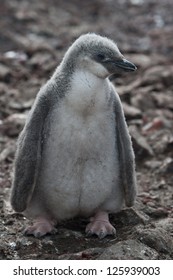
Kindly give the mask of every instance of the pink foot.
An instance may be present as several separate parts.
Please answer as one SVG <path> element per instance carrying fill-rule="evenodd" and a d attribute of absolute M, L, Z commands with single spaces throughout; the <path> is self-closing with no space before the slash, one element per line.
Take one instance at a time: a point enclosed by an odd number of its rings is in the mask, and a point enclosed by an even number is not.
<path fill-rule="evenodd" d="M 87 226 L 85 231 L 86 231 L 87 236 L 91 236 L 91 235 L 95 234 L 101 239 L 105 237 L 107 235 L 115 235 L 116 233 L 116 229 L 110 224 L 109 220 L 108 213 L 102 211 L 98 211 L 95 216 L 90 219 L 91 221 Z"/>
<path fill-rule="evenodd" d="M 25 229 L 24 234 L 27 235 L 34 235 L 36 237 L 41 237 L 47 234 L 48 233 L 49 233 L 53 232 L 54 228 L 54 224 L 53 222 L 48 220 L 44 218 L 41 218 L 37 219 L 33 225 L 28 227 L 28 228 Z"/>

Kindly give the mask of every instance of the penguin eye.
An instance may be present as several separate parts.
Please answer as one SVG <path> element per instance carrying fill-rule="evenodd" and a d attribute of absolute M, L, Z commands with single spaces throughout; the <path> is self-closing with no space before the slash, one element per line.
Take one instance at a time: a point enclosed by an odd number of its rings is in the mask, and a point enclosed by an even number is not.
<path fill-rule="evenodd" d="M 97 59 L 100 60 L 104 60 L 105 59 L 105 55 L 100 53 L 98 54 L 97 55 Z"/>

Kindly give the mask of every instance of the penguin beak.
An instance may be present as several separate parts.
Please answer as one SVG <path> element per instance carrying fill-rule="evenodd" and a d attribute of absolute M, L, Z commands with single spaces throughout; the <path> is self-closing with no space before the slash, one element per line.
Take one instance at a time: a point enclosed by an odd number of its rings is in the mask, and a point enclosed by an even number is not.
<path fill-rule="evenodd" d="M 137 68 L 134 64 L 127 60 L 123 58 L 122 60 L 118 60 L 114 62 L 115 66 L 122 69 L 122 70 L 130 72 L 128 71 L 135 71 Z"/>

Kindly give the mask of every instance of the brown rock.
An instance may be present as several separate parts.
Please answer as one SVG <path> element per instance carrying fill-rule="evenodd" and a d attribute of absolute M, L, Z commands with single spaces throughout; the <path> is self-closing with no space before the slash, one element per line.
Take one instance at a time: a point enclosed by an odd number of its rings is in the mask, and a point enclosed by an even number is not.
<path fill-rule="evenodd" d="M 127 119 L 128 120 L 139 118 L 143 117 L 142 116 L 142 112 L 138 109 L 132 106 L 131 106 L 124 102 L 122 102 L 124 112 Z"/>
<path fill-rule="evenodd" d="M 7 135 L 11 137 L 17 136 L 22 129 L 25 123 L 26 119 L 26 115 L 24 114 L 19 114 L 15 113 L 17 114 L 13 114 L 8 117 L 1 123 L 0 127 L 0 131 Z"/>
<path fill-rule="evenodd" d="M 2 64 L 0 64 L 0 80 L 3 80 L 7 78 L 11 73 L 10 68 L 9 68 L 6 66 Z"/>
<path fill-rule="evenodd" d="M 149 144 L 148 144 L 146 139 L 142 136 L 136 126 L 132 125 L 130 125 L 129 128 L 130 134 L 132 138 L 133 145 L 135 152 L 135 153 L 138 158 L 142 158 L 148 156 L 153 156 L 154 154 L 152 149 Z"/>
<path fill-rule="evenodd" d="M 0 154 L 0 162 L 4 161 L 5 160 L 10 157 L 10 158 L 14 158 L 15 148 L 15 146 L 13 142 L 9 142 L 6 148 L 2 150 L 2 152 Z"/>
<path fill-rule="evenodd" d="M 173 174 L 173 159 L 169 157 L 165 159 L 162 166 L 160 168 L 160 172 L 164 173 L 165 174 Z"/>

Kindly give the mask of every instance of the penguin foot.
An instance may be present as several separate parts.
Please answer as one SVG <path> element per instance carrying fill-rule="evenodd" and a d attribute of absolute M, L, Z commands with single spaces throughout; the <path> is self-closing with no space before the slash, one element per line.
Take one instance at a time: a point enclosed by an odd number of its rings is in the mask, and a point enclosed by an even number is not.
<path fill-rule="evenodd" d="M 96 235 L 101 239 L 108 235 L 115 235 L 116 233 L 116 229 L 110 224 L 109 220 L 108 213 L 102 211 L 98 211 L 95 216 L 90 219 L 91 221 L 87 226 L 85 231 L 87 235 L 87 236 L 91 236 L 95 234 Z"/>
<path fill-rule="evenodd" d="M 49 233 L 52 233 L 54 230 L 55 232 L 54 223 L 51 222 L 53 221 L 50 221 L 44 218 L 39 218 L 41 219 L 37 219 L 33 225 L 26 228 L 24 232 L 25 235 L 33 235 L 38 238 L 43 236 Z"/>

